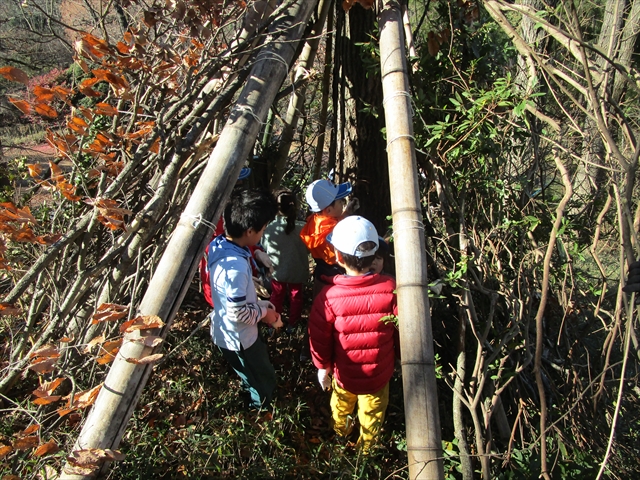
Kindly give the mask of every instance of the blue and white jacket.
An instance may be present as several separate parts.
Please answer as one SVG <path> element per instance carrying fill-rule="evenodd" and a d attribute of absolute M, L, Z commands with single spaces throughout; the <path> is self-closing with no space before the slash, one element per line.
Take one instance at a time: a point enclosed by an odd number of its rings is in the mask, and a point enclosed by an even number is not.
<path fill-rule="evenodd" d="M 258 323 L 266 314 L 267 307 L 259 304 L 257 294 L 253 283 L 251 265 L 251 253 L 248 248 L 242 247 L 220 235 L 213 239 L 209 246 L 208 265 L 214 309 L 210 316 L 211 320 L 210 330 L 213 343 L 220 347 L 235 351 L 248 348 L 254 344 L 258 336 Z"/>

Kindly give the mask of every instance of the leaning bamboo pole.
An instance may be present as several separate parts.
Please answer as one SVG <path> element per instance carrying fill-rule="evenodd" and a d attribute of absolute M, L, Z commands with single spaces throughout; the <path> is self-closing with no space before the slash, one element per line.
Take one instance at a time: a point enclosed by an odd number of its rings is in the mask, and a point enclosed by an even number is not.
<path fill-rule="evenodd" d="M 402 11 L 399 2 L 392 0 L 384 0 L 379 16 L 380 38 L 380 52 L 385 116 L 397 278 L 398 313 L 402 356 L 402 369 L 406 425 L 409 479 L 444 479 L 432 332 L 429 308 L 427 270 L 424 230 L 420 205 L 407 68 L 403 35 Z"/>
<path fill-rule="evenodd" d="M 269 109 L 287 73 L 298 43 L 315 7 L 316 1 L 298 0 L 290 2 L 288 7 L 274 22 L 264 47 L 258 55 L 246 84 L 234 107 L 197 185 L 181 217 L 151 280 L 137 312 L 139 316 L 158 316 L 166 323 L 161 332 L 149 330 L 126 335 L 121 348 L 109 371 L 98 397 L 77 439 L 74 450 L 91 449 L 117 449 L 153 366 L 130 362 L 152 355 L 154 348 L 144 346 L 139 337 L 158 335 L 164 339 L 192 279 L 203 251 L 211 236 L 211 230 L 232 190 L 234 182 L 251 150 Z M 85 475 L 63 472 L 59 479 L 91 479 L 100 471 Z M 65 470 L 72 472 L 71 465 L 67 464 Z"/>

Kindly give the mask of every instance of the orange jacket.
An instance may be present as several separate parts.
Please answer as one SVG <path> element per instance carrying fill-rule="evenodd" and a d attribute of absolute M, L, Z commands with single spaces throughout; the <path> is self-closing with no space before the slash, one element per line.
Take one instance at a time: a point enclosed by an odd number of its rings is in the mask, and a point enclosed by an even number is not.
<path fill-rule="evenodd" d="M 308 217 L 305 225 L 300 232 L 300 236 L 303 242 L 306 246 L 314 259 L 322 259 L 328 264 L 336 264 L 336 259 L 333 247 L 326 239 L 327 235 L 331 232 L 340 219 L 320 214 L 321 213 L 314 213 Z"/>

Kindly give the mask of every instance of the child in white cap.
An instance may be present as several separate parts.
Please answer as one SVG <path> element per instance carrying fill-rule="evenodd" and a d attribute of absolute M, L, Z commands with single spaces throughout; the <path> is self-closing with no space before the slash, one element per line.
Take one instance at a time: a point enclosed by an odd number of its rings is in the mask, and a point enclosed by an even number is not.
<path fill-rule="evenodd" d="M 309 337 L 313 363 L 318 369 L 318 380 L 323 389 L 333 388 L 330 402 L 334 429 L 339 436 L 348 436 L 353 427 L 350 417 L 357 403 L 360 428 L 359 445 L 365 453 L 375 444 L 383 421 L 389 398 L 389 382 L 393 374 L 396 354 L 399 350 L 398 333 L 394 323 L 381 319 L 397 314 L 396 289 L 395 280 L 390 276 L 371 272 L 371 266 L 379 245 L 379 238 L 373 223 L 359 216 L 350 216 L 338 222 L 328 240 L 334 248 L 337 262 L 345 269 L 346 274 L 333 276 L 333 284 L 326 286 L 314 300 L 309 319 Z"/>

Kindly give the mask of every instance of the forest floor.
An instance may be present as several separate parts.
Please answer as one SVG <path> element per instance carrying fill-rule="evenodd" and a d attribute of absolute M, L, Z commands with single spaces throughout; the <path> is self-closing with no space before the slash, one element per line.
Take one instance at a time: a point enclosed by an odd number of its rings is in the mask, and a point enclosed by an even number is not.
<path fill-rule="evenodd" d="M 305 337 L 306 319 L 289 335 L 282 328 L 272 337 L 266 337 L 271 359 L 279 377 L 274 407 L 266 412 L 251 412 L 244 409 L 239 378 L 227 364 L 211 341 L 206 317 L 208 309 L 195 283 L 173 325 L 167 340 L 168 357 L 154 368 L 154 373 L 146 387 L 120 447 L 126 457 L 124 461 L 114 464 L 109 478 L 236 478 L 259 479 L 263 478 L 310 479 L 351 478 L 407 478 L 404 417 L 401 378 L 397 373 L 391 381 L 390 402 L 378 449 L 366 458 L 353 447 L 358 435 L 358 425 L 347 443 L 335 439 L 330 425 L 329 392 L 322 391 L 317 381 L 317 371 L 310 361 L 300 361 L 300 354 Z"/>

